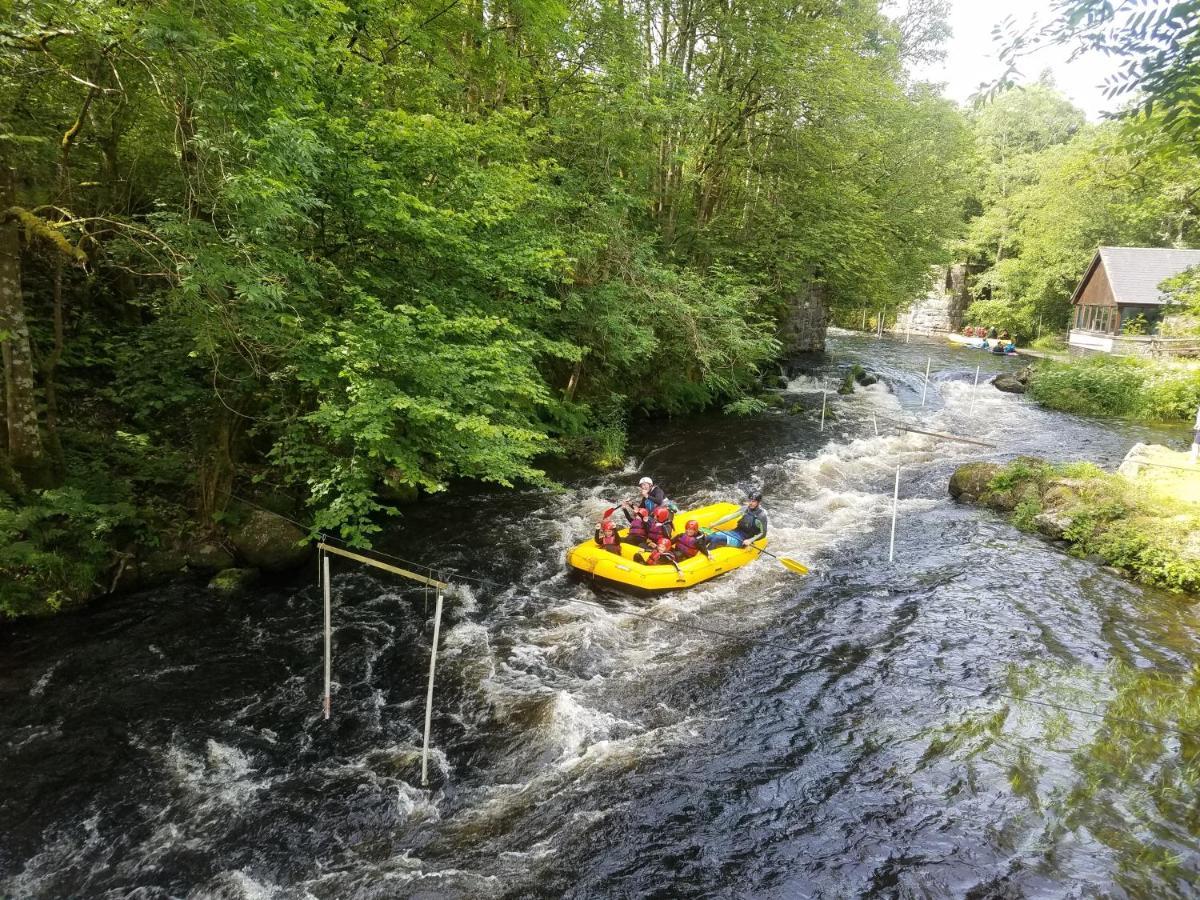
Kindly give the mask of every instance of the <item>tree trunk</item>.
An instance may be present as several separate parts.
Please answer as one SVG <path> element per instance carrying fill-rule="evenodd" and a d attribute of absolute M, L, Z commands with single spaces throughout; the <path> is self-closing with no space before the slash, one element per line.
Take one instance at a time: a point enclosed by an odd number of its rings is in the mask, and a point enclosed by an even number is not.
<path fill-rule="evenodd" d="M 12 467 L 31 485 L 41 485 L 45 479 L 45 457 L 38 425 L 33 358 L 28 325 L 25 314 L 21 285 L 20 246 L 16 220 L 6 213 L 15 205 L 15 172 L 4 166 L 0 171 L 0 330 L 3 334 L 3 351 L 7 449 Z"/>

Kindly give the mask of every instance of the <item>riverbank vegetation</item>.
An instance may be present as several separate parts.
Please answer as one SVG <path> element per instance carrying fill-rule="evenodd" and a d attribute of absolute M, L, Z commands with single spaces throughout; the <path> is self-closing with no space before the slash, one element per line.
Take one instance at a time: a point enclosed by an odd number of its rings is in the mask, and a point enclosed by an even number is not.
<path fill-rule="evenodd" d="M 1173 591 L 1200 594 L 1200 505 L 1180 499 L 1180 493 L 1171 489 L 1171 482 L 1142 482 L 1107 473 L 1089 464 L 1052 465 L 1038 459 L 1022 457 L 1005 466 L 989 463 L 968 464 L 956 470 L 950 482 L 950 495 L 965 502 L 974 502 L 1004 512 L 1017 527 L 1065 542 L 1073 555 L 1092 558 L 1119 569 L 1140 582 Z"/>
<path fill-rule="evenodd" d="M 1028 392 L 1031 397 L 1048 408 L 1085 415 L 1120 417 L 1148 423 L 1191 423 L 1200 407 L 1200 365 L 1179 361 L 1106 356 L 1098 354 L 1066 362 L 1040 361 L 1034 366 Z"/>
<path fill-rule="evenodd" d="M 44 559 L 24 521 L 81 529 L 95 541 L 191 519 L 202 533 L 217 530 L 237 493 L 282 506 L 321 529 L 363 545 L 401 498 L 467 478 L 508 485 L 545 483 L 538 459 L 562 451 L 619 463 L 629 414 L 667 414 L 738 401 L 752 392 L 782 350 L 775 329 L 797 300 L 813 295 L 834 306 L 869 295 L 901 302 L 918 290 L 960 222 L 967 126 L 955 106 L 906 76 L 906 67 L 939 51 L 944 3 L 912 3 L 891 19 L 874 3 L 638 3 L 487 5 L 475 2 L 249 4 L 63 4 L 20 0 L 0 33 L 0 147 L 4 172 L 0 227 L 0 332 L 6 355 L 4 443 L 0 467 L 6 533 L 14 536 L 0 579 L 38 582 Z"/>

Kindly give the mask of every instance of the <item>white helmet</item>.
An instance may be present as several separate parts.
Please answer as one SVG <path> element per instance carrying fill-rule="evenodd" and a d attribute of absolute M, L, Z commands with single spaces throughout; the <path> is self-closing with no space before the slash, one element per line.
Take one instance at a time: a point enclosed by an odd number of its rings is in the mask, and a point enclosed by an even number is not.
<path fill-rule="evenodd" d="M 639 481 L 639 485 L 649 485 L 653 486 L 653 480 L 647 476 L 643 476 Z"/>

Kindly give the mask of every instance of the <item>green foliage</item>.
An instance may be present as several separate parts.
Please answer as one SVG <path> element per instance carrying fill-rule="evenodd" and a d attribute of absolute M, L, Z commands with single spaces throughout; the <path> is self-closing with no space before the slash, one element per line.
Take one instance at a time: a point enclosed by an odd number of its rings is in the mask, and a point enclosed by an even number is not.
<path fill-rule="evenodd" d="M 436 492 L 458 477 L 505 485 L 546 483 L 538 459 L 566 450 L 603 466 L 620 463 L 628 417 L 711 408 L 753 412 L 758 374 L 779 352 L 778 321 L 796 296 L 819 289 L 836 309 L 868 296 L 893 307 L 919 289 L 959 228 L 971 134 L 955 106 L 904 75 L 904 63 L 937 56 L 947 5 L 913 4 L 892 22 L 875 2 L 818 4 L 802 12 L 773 0 L 745 4 L 616 2 L 521 5 L 309 1 L 300 9 L 217 0 L 207 5 L 17 0 L 0 42 L 0 116 L 11 163 L 23 173 L 20 202 L 38 232 L 87 254 L 89 271 L 67 275 L 65 345 L 57 348 L 51 299 L 55 257 L 41 239 L 23 254 L 34 343 L 42 360 L 62 350 L 56 374 L 67 468 L 106 471 L 132 488 L 139 505 L 188 502 L 206 522 L 218 521 L 229 494 L 263 480 L 302 495 L 317 528 L 365 545 L 392 510 L 379 489 Z M 119 454 L 74 437 L 124 432 Z"/>
<path fill-rule="evenodd" d="M 1067 344 L 1065 340 L 1062 336 L 1055 334 L 1046 334 L 1041 337 L 1034 339 L 1029 345 L 1031 349 L 1049 352 L 1057 352 L 1062 353 L 1067 351 Z"/>
<path fill-rule="evenodd" d="M 1139 313 L 1138 315 L 1126 320 L 1121 327 L 1121 333 L 1128 335 L 1144 335 L 1148 332 L 1149 324 L 1143 313 Z"/>
<path fill-rule="evenodd" d="M 1023 456 L 1005 466 L 991 478 L 987 486 L 991 500 L 1000 495 L 1020 498 L 1016 503 L 1002 508 L 1010 508 L 1013 524 L 1025 531 L 1037 531 L 1036 517 L 1050 505 L 1071 518 L 1061 537 L 1070 544 L 1070 552 L 1078 557 L 1097 556 L 1143 582 L 1181 593 L 1200 594 L 1200 559 L 1192 548 L 1192 536 L 1200 520 L 1194 507 L 1140 488 L 1120 475 L 1109 474 L 1089 463 L 1054 465 Z M 1064 508 L 1061 493 L 1066 488 L 1071 499 Z"/>
<path fill-rule="evenodd" d="M 1095 355 L 1064 363 L 1044 361 L 1037 364 L 1029 389 L 1030 397 L 1054 409 L 1088 415 L 1124 417 L 1149 422 L 1178 422 L 1191 420 L 1200 401 L 1200 369 L 1184 363 Z"/>
<path fill-rule="evenodd" d="M 767 403 L 759 398 L 751 397 L 744 397 L 730 403 L 724 407 L 725 414 L 744 416 L 760 414 L 766 411 L 769 407 Z"/>
<path fill-rule="evenodd" d="M 114 562 L 113 545 L 117 537 L 132 538 L 142 524 L 134 507 L 126 502 L 94 502 L 79 488 L 67 487 L 35 493 L 18 506 L 0 494 L 0 615 L 11 617 L 46 614 L 67 608 L 92 596 L 96 583 Z"/>

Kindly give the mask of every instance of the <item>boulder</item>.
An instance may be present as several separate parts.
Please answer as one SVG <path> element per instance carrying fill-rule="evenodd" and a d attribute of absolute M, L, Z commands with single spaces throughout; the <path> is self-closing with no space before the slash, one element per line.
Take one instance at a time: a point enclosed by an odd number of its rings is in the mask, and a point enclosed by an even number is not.
<path fill-rule="evenodd" d="M 1010 374 L 999 374 L 992 381 L 993 386 L 1002 391 L 1017 394 L 1022 394 L 1026 392 L 1027 388 L 1027 384 L 1021 381 L 1018 376 Z"/>
<path fill-rule="evenodd" d="M 215 575 L 209 583 L 208 588 L 218 593 L 230 596 L 235 596 L 243 593 L 259 579 L 259 573 L 257 569 L 247 568 L 226 568 Z"/>
<path fill-rule="evenodd" d="M 864 373 L 862 376 L 856 379 L 859 385 L 864 387 L 868 387 L 875 384 L 879 381 L 878 377 L 870 373 Z"/>
<path fill-rule="evenodd" d="M 957 468 L 950 479 L 949 488 L 950 495 L 955 499 L 970 502 L 975 501 L 987 493 L 989 483 L 1000 470 L 1000 466 L 993 463 L 979 462 L 964 465 Z"/>
<path fill-rule="evenodd" d="M 275 514 L 261 510 L 255 509 L 244 512 L 239 523 L 229 530 L 229 539 L 239 558 L 255 568 L 270 572 L 282 572 L 301 566 L 309 557 L 313 548 L 306 541 L 307 535 L 297 526 Z"/>
<path fill-rule="evenodd" d="M 218 542 L 209 540 L 196 543 L 183 549 L 187 567 L 200 572 L 216 572 L 233 566 L 235 561 L 233 554 Z"/>
<path fill-rule="evenodd" d="M 1064 535 L 1072 520 L 1072 516 L 1061 510 L 1052 510 L 1044 510 L 1033 518 L 1033 522 L 1036 529 L 1039 533 L 1054 540 L 1063 539 Z"/>
<path fill-rule="evenodd" d="M 1029 500 L 1040 501 L 1040 492 L 1036 482 L 1027 481 L 1021 482 L 1006 490 L 986 492 L 978 498 L 989 507 L 1007 512 L 1012 512 L 1023 502 Z"/>

